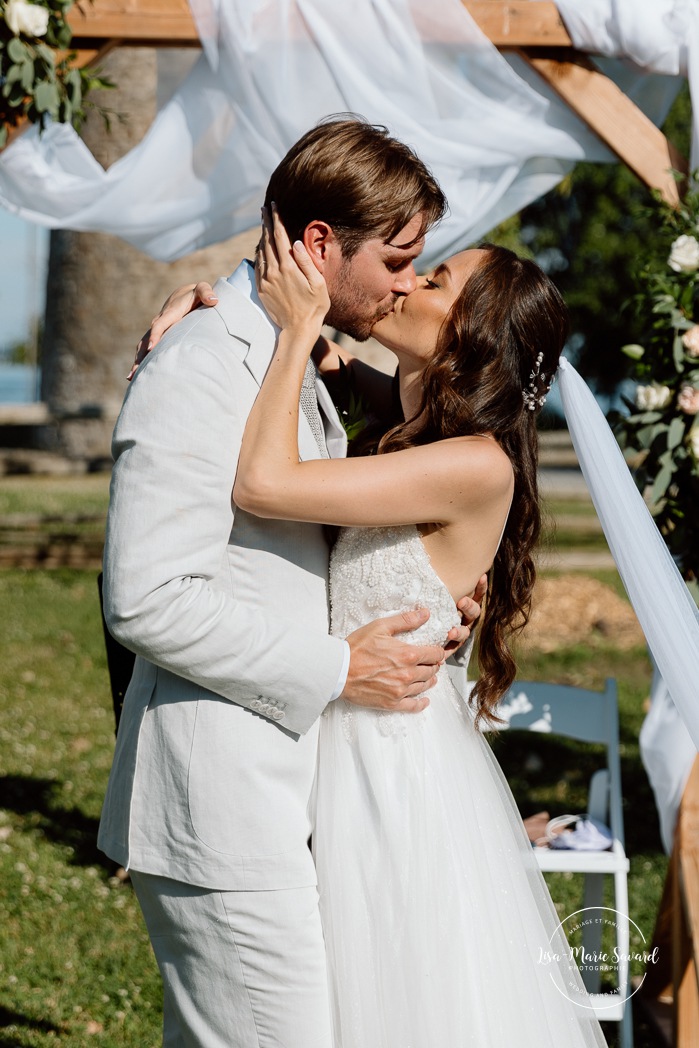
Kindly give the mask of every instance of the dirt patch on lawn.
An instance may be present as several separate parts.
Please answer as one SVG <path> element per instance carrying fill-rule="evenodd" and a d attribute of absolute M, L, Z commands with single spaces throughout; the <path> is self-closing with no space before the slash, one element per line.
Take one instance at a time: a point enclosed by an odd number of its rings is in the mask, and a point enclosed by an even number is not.
<path fill-rule="evenodd" d="M 522 646 L 547 653 L 562 647 L 569 647 L 578 643 L 610 645 L 625 650 L 644 644 L 644 637 L 635 614 L 630 605 L 609 586 L 595 579 L 575 574 L 567 574 L 555 578 L 538 580 L 534 591 L 533 614 L 522 636 Z"/>

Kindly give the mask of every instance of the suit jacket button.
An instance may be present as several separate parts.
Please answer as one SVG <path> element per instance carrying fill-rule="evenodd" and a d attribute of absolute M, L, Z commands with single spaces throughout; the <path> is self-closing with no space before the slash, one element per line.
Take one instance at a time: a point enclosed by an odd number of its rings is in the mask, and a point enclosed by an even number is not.
<path fill-rule="evenodd" d="M 271 715 L 275 721 L 280 721 L 284 719 L 285 713 L 281 709 L 276 709 Z"/>

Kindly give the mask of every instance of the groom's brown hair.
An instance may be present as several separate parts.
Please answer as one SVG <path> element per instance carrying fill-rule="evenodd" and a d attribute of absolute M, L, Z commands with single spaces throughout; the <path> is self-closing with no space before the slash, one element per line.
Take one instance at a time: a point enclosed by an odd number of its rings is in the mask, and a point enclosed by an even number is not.
<path fill-rule="evenodd" d="M 447 208 L 446 200 L 435 178 L 410 147 L 390 136 L 387 127 L 371 124 L 358 116 L 343 116 L 326 119 L 308 132 L 291 148 L 271 176 L 265 198 L 267 208 L 274 202 L 292 241 L 301 238 L 306 226 L 314 220 L 321 220 L 331 226 L 345 257 L 351 259 L 364 241 L 377 236 L 388 242 L 405 227 L 416 214 L 422 214 L 422 227 L 415 240 L 419 240 L 427 230 L 442 218 Z"/>

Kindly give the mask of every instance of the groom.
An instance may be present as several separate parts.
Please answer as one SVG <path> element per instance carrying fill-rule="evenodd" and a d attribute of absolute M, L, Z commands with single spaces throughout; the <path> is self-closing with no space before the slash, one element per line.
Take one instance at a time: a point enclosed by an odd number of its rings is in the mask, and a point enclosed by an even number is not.
<path fill-rule="evenodd" d="M 313 782 L 319 715 L 338 696 L 354 704 L 410 712 L 423 709 L 443 648 L 407 645 L 396 636 L 420 625 L 427 613 L 414 612 L 370 623 L 344 640 L 328 635 L 327 586 L 328 550 L 321 525 L 254 518 L 230 503 L 244 424 L 273 353 L 276 333 L 257 299 L 253 268 L 244 261 L 229 280 L 217 282 L 218 307 L 194 312 L 172 330 L 142 364 L 128 393 L 114 435 L 115 460 L 104 563 L 105 613 L 111 633 L 138 655 L 124 707 L 98 838 L 99 848 L 130 870 L 164 982 L 164 1044 L 208 1048 L 331 1048 L 324 955 L 311 853 L 308 807 Z M 415 288 L 414 260 L 422 249 L 425 231 L 442 216 L 446 204 L 437 183 L 410 149 L 359 119 L 323 123 L 299 140 L 272 175 L 266 199 L 274 200 L 292 238 L 301 237 L 326 278 L 332 302 L 328 323 L 361 339 L 396 300 Z M 311 369 L 302 401 L 298 442 L 303 459 L 345 454 L 345 435 L 327 393 Z"/>

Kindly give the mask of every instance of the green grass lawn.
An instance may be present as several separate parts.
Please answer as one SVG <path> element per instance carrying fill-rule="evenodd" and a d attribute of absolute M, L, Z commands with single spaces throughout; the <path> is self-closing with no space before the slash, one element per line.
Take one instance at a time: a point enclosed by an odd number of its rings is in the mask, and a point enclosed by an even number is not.
<path fill-rule="evenodd" d="M 160 995 L 157 975 L 132 891 L 113 880 L 114 866 L 95 849 L 96 828 L 113 749 L 113 727 L 94 572 L 9 571 L 0 574 L 0 604 L 4 610 L 3 660 L 0 669 L 0 959 L 0 1045 L 50 1045 L 57 1038 L 67 1045 L 153 1045 L 158 1044 Z"/>
<path fill-rule="evenodd" d="M 3 656 L 0 673 L 0 1046 L 49 1046 L 58 1039 L 69 1048 L 84 1046 L 158 1045 L 160 1038 L 160 990 L 157 972 L 132 891 L 114 878 L 114 866 L 95 849 L 96 827 L 113 748 L 113 725 L 94 571 L 0 571 L 0 605 L 3 610 Z M 524 655 L 519 676 L 601 688 L 606 675 L 619 679 L 627 843 L 631 858 L 630 915 L 650 937 L 666 865 L 661 851 L 652 799 L 638 756 L 637 736 L 650 674 L 645 652 L 579 646 L 549 655 Z M 553 749 L 548 738 L 512 735 L 493 744 L 526 814 L 545 807 L 553 813 L 581 810 L 591 758 L 589 752 Z M 552 883 L 552 893 L 562 915 L 580 907 L 580 885 L 575 878 L 559 876 Z M 637 1025 L 636 1048 L 650 1048 L 658 1042 Z M 615 1026 L 609 1026 L 610 1043 L 615 1043 Z M 614 573 L 600 573 L 605 581 L 614 581 Z"/>
<path fill-rule="evenodd" d="M 107 472 L 69 477 L 24 475 L 3 477 L 0 483 L 0 517 L 15 514 L 59 515 L 66 516 L 77 514 L 106 514 L 109 497 L 110 476 Z"/>

